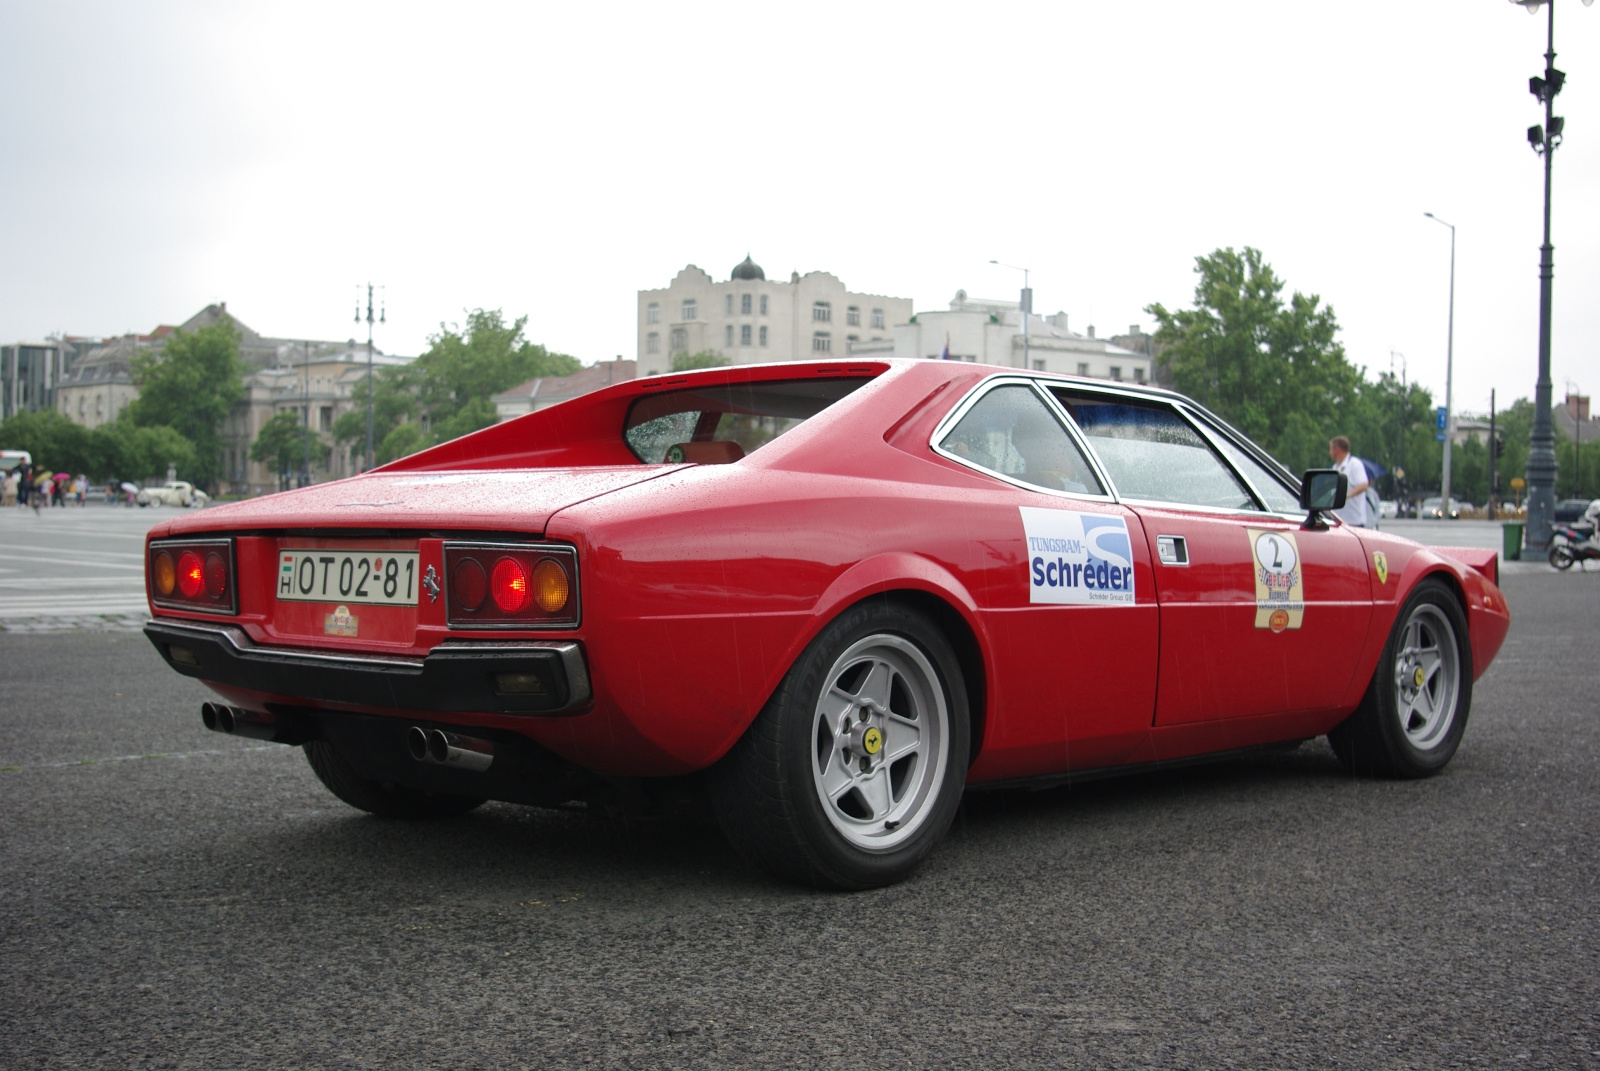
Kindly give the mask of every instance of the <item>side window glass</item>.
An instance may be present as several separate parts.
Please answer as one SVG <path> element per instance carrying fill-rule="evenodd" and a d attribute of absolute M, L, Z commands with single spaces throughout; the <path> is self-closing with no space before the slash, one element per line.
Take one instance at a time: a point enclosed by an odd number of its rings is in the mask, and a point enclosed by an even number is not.
<path fill-rule="evenodd" d="M 995 388 L 983 396 L 939 442 L 941 449 L 979 467 L 1049 490 L 1091 494 L 1105 493 L 1077 446 L 1043 401 L 1026 385 L 1008 385 Z"/>
<path fill-rule="evenodd" d="M 1054 392 L 1072 415 L 1123 497 L 1212 508 L 1254 510 L 1259 508 L 1250 493 L 1193 427 L 1169 407 L 1058 390 Z"/>
<path fill-rule="evenodd" d="M 1225 434 L 1219 432 L 1214 436 L 1222 445 L 1222 451 L 1238 470 L 1242 471 L 1265 501 L 1267 507 L 1271 512 L 1300 514 L 1299 506 L 1298 496 L 1283 485 L 1278 477 L 1231 441 Z"/>

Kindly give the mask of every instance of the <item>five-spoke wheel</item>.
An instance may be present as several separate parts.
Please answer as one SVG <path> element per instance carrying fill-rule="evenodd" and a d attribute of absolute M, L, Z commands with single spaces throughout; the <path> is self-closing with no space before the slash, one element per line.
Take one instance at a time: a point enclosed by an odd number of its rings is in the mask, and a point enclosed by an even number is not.
<path fill-rule="evenodd" d="M 880 599 L 853 606 L 828 625 L 804 651 L 746 735 L 710 774 L 710 789 L 720 824 L 738 851 L 775 874 L 810 884 L 842 888 L 867 888 L 899 881 L 921 861 L 948 829 L 963 790 L 968 756 L 968 705 L 959 660 L 942 630 L 924 614 L 905 605 Z"/>
<path fill-rule="evenodd" d="M 1471 653 L 1465 616 L 1453 593 L 1436 581 L 1421 582 L 1400 610 L 1378 667 L 1359 708 L 1328 737 L 1341 762 L 1354 772 L 1400 777 L 1424 777 L 1440 771 L 1454 755 L 1466 726 L 1472 690 Z"/>

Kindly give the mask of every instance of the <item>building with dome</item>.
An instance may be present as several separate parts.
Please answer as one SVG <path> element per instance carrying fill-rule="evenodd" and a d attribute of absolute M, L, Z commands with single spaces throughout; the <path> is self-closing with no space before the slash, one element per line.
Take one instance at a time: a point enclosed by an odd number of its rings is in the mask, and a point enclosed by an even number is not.
<path fill-rule="evenodd" d="M 673 356 L 711 351 L 737 364 L 780 362 L 849 356 L 853 342 L 894 340 L 894 327 L 912 319 L 912 299 L 848 291 L 842 281 L 828 272 L 792 273 L 787 282 L 768 281 L 762 268 L 747 255 L 721 283 L 692 263 L 679 272 L 667 288 L 638 291 L 637 369 L 641 376 L 670 372 Z"/>

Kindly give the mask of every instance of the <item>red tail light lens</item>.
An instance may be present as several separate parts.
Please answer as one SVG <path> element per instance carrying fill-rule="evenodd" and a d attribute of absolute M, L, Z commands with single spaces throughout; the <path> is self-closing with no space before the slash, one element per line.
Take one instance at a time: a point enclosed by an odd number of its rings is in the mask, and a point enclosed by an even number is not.
<path fill-rule="evenodd" d="M 151 599 L 158 607 L 214 613 L 233 614 L 237 612 L 235 597 L 235 557 L 233 541 L 229 539 L 176 539 L 150 543 L 147 553 L 147 572 Z"/>
<path fill-rule="evenodd" d="M 200 559 L 194 552 L 185 552 L 180 557 L 178 563 L 178 587 L 184 598 L 193 599 L 200 593 L 204 586 L 203 572 Z"/>
<path fill-rule="evenodd" d="M 488 581 L 482 565 L 473 558 L 464 558 L 457 563 L 452 573 L 451 593 L 453 602 L 468 611 L 475 611 L 482 605 L 488 591 Z"/>
<path fill-rule="evenodd" d="M 529 587 L 527 573 L 515 559 L 502 556 L 495 564 L 491 578 L 491 589 L 495 603 L 504 614 L 515 614 L 523 610 L 529 603 Z"/>
<path fill-rule="evenodd" d="M 489 544 L 449 542 L 444 545 L 446 573 L 450 583 L 447 599 L 447 619 L 451 627 L 517 629 L 571 628 L 579 623 L 577 552 L 570 546 L 539 544 Z"/>

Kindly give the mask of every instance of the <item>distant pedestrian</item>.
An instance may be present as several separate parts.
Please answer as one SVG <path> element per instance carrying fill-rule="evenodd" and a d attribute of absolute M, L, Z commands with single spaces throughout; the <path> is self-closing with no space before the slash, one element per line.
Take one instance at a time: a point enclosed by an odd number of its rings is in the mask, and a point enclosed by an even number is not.
<path fill-rule="evenodd" d="M 7 506 L 16 506 L 18 499 L 18 491 L 20 479 L 15 469 L 6 472 L 2 482 L 0 482 L 0 504 Z"/>
<path fill-rule="evenodd" d="M 18 496 L 18 504 L 24 507 L 28 505 L 32 484 L 32 466 L 24 461 L 16 470 L 19 478 Z"/>
<path fill-rule="evenodd" d="M 1353 456 L 1348 438 L 1341 435 L 1330 440 L 1329 453 L 1336 469 L 1346 475 L 1348 483 L 1346 505 L 1334 513 L 1346 524 L 1356 527 L 1373 527 L 1366 496 L 1370 483 L 1366 470 L 1359 459 Z"/>

